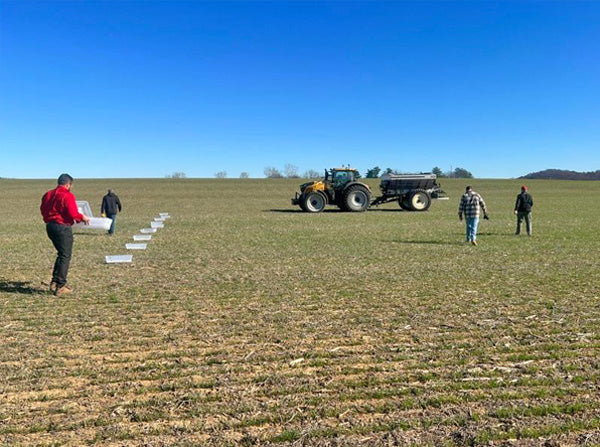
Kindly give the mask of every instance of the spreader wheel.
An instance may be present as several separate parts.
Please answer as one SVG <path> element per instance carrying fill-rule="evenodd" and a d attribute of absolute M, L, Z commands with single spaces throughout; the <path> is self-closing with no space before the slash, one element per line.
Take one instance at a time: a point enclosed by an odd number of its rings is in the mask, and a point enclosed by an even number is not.
<path fill-rule="evenodd" d="M 426 211 L 430 207 L 431 203 L 431 197 L 426 191 L 422 190 L 416 190 L 411 193 L 409 201 L 410 208 L 414 211 Z"/>

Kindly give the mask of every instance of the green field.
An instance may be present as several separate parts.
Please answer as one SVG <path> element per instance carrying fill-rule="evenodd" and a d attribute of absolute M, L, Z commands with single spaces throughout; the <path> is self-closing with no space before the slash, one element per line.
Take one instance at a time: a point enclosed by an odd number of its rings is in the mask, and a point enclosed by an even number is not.
<path fill-rule="evenodd" d="M 39 198 L 55 182 L 1 180 L 0 249 L 0 446 L 205 446 L 304 445 L 323 446 L 454 445 L 551 446 L 600 445 L 600 237 L 600 182 L 529 181 L 534 201 L 534 237 L 514 236 L 515 218 L 512 211 L 520 180 L 472 180 L 488 204 L 492 220 L 481 222 L 478 248 L 464 244 L 464 225 L 457 220 L 457 204 L 466 181 L 450 180 L 441 183 L 452 200 L 434 203 L 427 213 L 403 212 L 395 203 L 364 213 L 303 214 L 289 204 L 300 180 L 159 180 L 75 180 L 73 191 L 79 199 L 88 200 L 98 214 L 101 197 L 110 186 L 119 194 L 124 206 L 114 238 L 92 231 L 77 233 L 69 281 L 77 293 L 58 299 L 44 292 L 55 256 L 39 214 Z M 154 237 L 147 251 L 134 252 L 133 265 L 104 265 L 104 254 L 125 254 L 124 244 L 161 211 L 173 216 Z"/>

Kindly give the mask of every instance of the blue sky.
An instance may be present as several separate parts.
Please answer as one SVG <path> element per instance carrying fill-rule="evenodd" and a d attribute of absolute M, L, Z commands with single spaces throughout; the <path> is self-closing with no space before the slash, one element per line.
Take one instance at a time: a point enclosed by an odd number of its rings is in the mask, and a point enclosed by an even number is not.
<path fill-rule="evenodd" d="M 300 172 L 348 163 L 362 171 L 375 165 L 411 172 L 462 166 L 478 177 L 508 178 L 551 167 L 586 171 L 600 169 L 600 2 L 214 2 L 65 2 L 0 1 L 0 177 L 52 178 L 65 171 L 77 178 L 104 177 L 161 177 L 180 170 L 190 177 L 211 177 L 222 169 L 235 178 L 243 171 L 262 178 L 265 166 L 297 165 Z"/>

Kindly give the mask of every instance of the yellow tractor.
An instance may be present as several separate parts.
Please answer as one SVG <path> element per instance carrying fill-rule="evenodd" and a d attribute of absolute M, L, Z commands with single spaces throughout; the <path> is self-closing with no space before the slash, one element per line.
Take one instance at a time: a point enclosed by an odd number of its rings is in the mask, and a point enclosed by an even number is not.
<path fill-rule="evenodd" d="M 292 205 L 299 205 L 303 211 L 315 213 L 323 211 L 327 204 L 333 204 L 345 211 L 362 212 L 367 210 L 371 202 L 371 191 L 368 185 L 358 181 L 360 175 L 356 169 L 342 167 L 325 170 L 325 176 L 323 179 L 305 183 L 300 186 L 300 191 L 292 200 Z"/>

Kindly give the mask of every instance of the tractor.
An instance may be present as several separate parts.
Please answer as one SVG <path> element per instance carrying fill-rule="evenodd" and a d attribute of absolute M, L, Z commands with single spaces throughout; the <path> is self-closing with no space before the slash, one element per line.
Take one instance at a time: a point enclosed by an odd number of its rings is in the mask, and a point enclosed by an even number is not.
<path fill-rule="evenodd" d="M 358 181 L 360 175 L 356 169 L 342 167 L 325 170 L 325 175 L 323 179 L 305 183 L 300 186 L 300 191 L 292 200 L 292 205 L 299 205 L 302 210 L 308 212 L 315 213 L 323 211 L 327 204 L 332 204 L 337 206 L 343 211 L 362 212 L 367 210 L 370 205 L 371 199 L 371 190 L 368 185 Z"/>
<path fill-rule="evenodd" d="M 327 204 L 334 204 L 342 210 L 358 212 L 366 211 L 369 207 L 391 202 L 397 202 L 404 211 L 428 211 L 433 199 L 442 200 L 449 200 L 447 196 L 438 183 L 436 175 L 431 173 L 413 174 L 385 174 L 381 177 L 380 188 L 382 195 L 371 201 L 372 192 L 369 186 L 358 181 L 359 175 L 357 170 L 343 167 L 326 170 L 324 179 L 305 183 L 300 186 L 301 191 L 292 200 L 292 205 L 299 205 L 303 211 L 314 213 L 323 211 Z"/>

